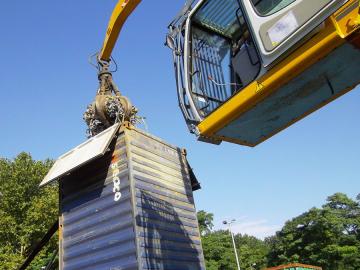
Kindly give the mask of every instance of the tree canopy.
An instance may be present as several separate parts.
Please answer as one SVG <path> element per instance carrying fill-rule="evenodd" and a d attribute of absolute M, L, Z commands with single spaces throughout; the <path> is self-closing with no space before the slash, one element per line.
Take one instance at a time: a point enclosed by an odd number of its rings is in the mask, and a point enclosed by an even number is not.
<path fill-rule="evenodd" d="M 242 270 L 259 270 L 267 267 L 296 262 L 323 267 L 324 270 L 355 270 L 360 269 L 360 193 L 355 200 L 342 193 L 337 193 L 328 197 L 326 203 L 320 208 L 313 208 L 287 222 L 282 229 L 273 236 L 263 240 L 248 235 L 236 234 L 235 241 Z M 52 165 L 51 160 L 39 161 L 33 160 L 30 154 L 22 153 L 12 160 L 0 159 L 0 270 L 7 270 L 18 269 L 35 245 L 44 235 L 58 217 L 58 187 L 54 185 L 39 189 L 38 185 Z M 236 264 L 231 236 L 227 230 L 213 230 L 213 224 L 214 214 L 203 211 L 198 211 L 198 218 L 207 270 L 229 270 L 236 269 Z M 37 270 L 46 264 L 57 248 L 57 237 L 55 236 L 48 245 L 36 258 L 28 269 Z"/>
<path fill-rule="evenodd" d="M 228 231 L 218 230 L 207 234 L 201 238 L 206 262 L 207 270 L 224 270 L 237 269 L 231 237 Z M 239 258 L 241 269 L 250 269 L 248 270 L 262 269 L 267 266 L 267 259 L 266 257 L 269 251 L 266 243 L 252 236 L 237 234 L 235 237 L 235 242 Z"/>
<path fill-rule="evenodd" d="M 198 212 L 198 217 L 200 232 L 202 236 L 202 242 L 205 260 L 206 260 L 206 266 L 208 270 L 236 269 L 237 267 L 230 232 L 225 230 L 212 231 L 213 225 L 213 215 L 202 210 Z M 266 257 L 269 251 L 266 243 L 252 236 L 237 234 L 235 237 L 235 242 L 240 262 L 241 268 L 254 270 L 266 267 L 267 258 Z"/>
<path fill-rule="evenodd" d="M 208 213 L 202 210 L 200 211 L 198 211 L 197 216 L 199 225 L 199 229 L 202 236 L 208 233 L 210 233 L 213 227 L 213 215 L 212 213 Z"/>
<path fill-rule="evenodd" d="M 300 263 L 323 267 L 324 270 L 351 270 L 360 269 L 360 194 L 355 201 L 341 192 L 328 197 L 326 203 L 320 208 L 313 208 L 299 216 L 287 222 L 283 228 L 273 236 L 268 238 L 263 241 L 251 236 L 238 234 L 234 236 L 242 269 L 251 270 L 291 263 Z M 208 270 L 220 270 L 237 269 L 230 233 L 222 230 L 212 231 L 213 215 L 200 210 L 199 215 L 199 221 L 202 234 L 202 241 L 206 263 Z"/>
<path fill-rule="evenodd" d="M 268 256 L 269 264 L 273 266 L 284 263 L 295 262 L 321 266 L 325 270 L 351 270 L 360 269 L 360 212 L 359 195 L 356 201 L 341 193 L 337 193 L 327 198 L 327 203 L 319 209 L 315 207 L 286 223 L 282 230 L 273 237 L 266 240 L 271 247 L 271 251 Z"/>
<path fill-rule="evenodd" d="M 49 160 L 43 161 L 34 161 L 30 155 L 26 153 L 20 153 L 14 160 L 0 159 L 0 261 L 2 270 L 18 269 L 34 246 L 44 235 L 54 222 L 58 216 L 58 195 L 56 186 L 51 186 L 39 189 L 39 184 L 53 163 Z M 29 268 L 38 270 L 41 266 L 45 265 L 47 260 L 51 257 L 51 253 L 55 251 L 57 246 L 57 240 L 55 236 L 46 249 L 43 250 Z"/>

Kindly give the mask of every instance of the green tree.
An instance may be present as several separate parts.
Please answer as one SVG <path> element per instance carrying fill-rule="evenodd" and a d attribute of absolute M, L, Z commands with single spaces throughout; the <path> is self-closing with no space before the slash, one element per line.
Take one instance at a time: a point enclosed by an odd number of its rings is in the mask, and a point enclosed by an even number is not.
<path fill-rule="evenodd" d="M 220 230 L 209 233 L 202 237 L 202 242 L 207 270 L 224 270 L 237 269 L 237 268 L 232 241 L 229 232 L 224 230 Z M 269 251 L 268 245 L 263 241 L 252 236 L 237 234 L 235 237 L 235 241 L 240 262 L 241 269 L 246 270 L 253 270 L 262 269 L 267 266 L 267 255 Z"/>
<path fill-rule="evenodd" d="M 200 230 L 202 237 L 202 243 L 207 270 L 224 270 L 237 269 L 233 246 L 231 236 L 227 230 L 212 231 L 213 225 L 213 214 L 202 211 L 198 211 L 198 218 Z M 240 260 L 241 268 L 245 270 L 255 270 L 264 268 L 267 264 L 267 256 L 269 249 L 267 244 L 263 241 L 251 236 L 238 234 L 235 237 L 235 242 Z"/>
<path fill-rule="evenodd" d="M 340 192 L 328 197 L 326 204 L 320 209 L 314 208 L 286 223 L 282 230 L 273 237 L 266 240 L 271 247 L 271 251 L 268 256 L 269 261 L 272 266 L 284 263 L 298 262 L 321 266 L 326 270 L 351 270 L 360 269 L 360 237 L 359 233 L 360 227 L 360 206 L 359 201 L 353 200 Z"/>
<path fill-rule="evenodd" d="M 197 216 L 199 225 L 199 228 L 201 235 L 206 235 L 204 234 L 210 233 L 213 227 L 213 215 L 212 213 L 208 213 L 205 211 L 202 210 L 197 212 Z"/>
<path fill-rule="evenodd" d="M 241 268 L 244 269 L 254 270 L 261 269 L 267 267 L 267 255 L 269 252 L 269 245 L 265 242 L 252 236 L 236 234 L 235 237 L 235 242 L 240 254 L 239 255 Z"/>
<path fill-rule="evenodd" d="M 34 246 L 43 236 L 55 221 L 58 215 L 58 194 L 56 186 L 50 186 L 40 189 L 39 184 L 53 163 L 49 160 L 43 161 L 35 161 L 28 153 L 20 153 L 14 160 L 0 159 L 0 263 L 3 270 L 17 269 L 27 256 Z M 57 247 L 57 240 L 55 237 L 44 251 L 42 251 L 31 266 L 30 269 L 39 269 L 39 265 L 44 265 L 48 259 Z"/>
<path fill-rule="evenodd" d="M 211 232 L 202 237 L 202 242 L 205 260 L 206 260 L 206 266 L 207 270 L 225 270 L 236 269 L 237 267 L 234 255 L 231 239 L 228 231 L 219 230 L 219 231 Z"/>

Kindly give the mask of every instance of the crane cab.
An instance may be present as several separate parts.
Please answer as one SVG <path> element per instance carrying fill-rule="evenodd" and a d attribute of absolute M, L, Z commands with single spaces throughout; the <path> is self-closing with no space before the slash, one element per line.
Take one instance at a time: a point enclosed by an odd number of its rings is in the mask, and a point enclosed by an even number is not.
<path fill-rule="evenodd" d="M 167 43 L 173 52 L 179 104 L 190 131 L 196 134 L 200 140 L 217 144 L 226 141 L 248 146 L 254 146 L 262 142 L 355 87 L 360 81 L 360 46 L 357 20 L 359 16 L 359 0 L 216 0 L 200 0 L 194 5 L 188 5 L 170 25 Z"/>

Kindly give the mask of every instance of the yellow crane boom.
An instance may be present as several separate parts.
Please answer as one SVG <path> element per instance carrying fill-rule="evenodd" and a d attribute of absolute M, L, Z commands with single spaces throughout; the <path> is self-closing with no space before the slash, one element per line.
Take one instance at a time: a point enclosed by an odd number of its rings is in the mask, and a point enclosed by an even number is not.
<path fill-rule="evenodd" d="M 111 16 L 107 29 L 105 39 L 101 50 L 98 57 L 98 60 L 105 61 L 109 62 L 111 58 L 111 55 L 116 43 L 121 30 L 123 26 L 127 19 L 136 8 L 140 4 L 141 0 L 120 0 L 116 5 Z"/>

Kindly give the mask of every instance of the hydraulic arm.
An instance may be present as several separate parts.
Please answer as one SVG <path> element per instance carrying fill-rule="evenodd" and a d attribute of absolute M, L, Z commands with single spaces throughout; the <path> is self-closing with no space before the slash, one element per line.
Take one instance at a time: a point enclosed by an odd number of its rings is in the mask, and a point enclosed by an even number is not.
<path fill-rule="evenodd" d="M 136 114 L 137 110 L 125 96 L 122 96 L 113 80 L 111 70 L 110 72 L 111 55 L 121 30 L 127 19 L 142 0 L 119 0 L 112 13 L 108 26 L 104 42 L 102 47 L 96 58 L 98 70 L 99 88 L 94 102 L 89 105 L 84 115 L 84 119 L 88 126 L 88 133 L 89 137 L 94 136 L 117 122 L 127 122 L 134 124 L 137 120 Z"/>

